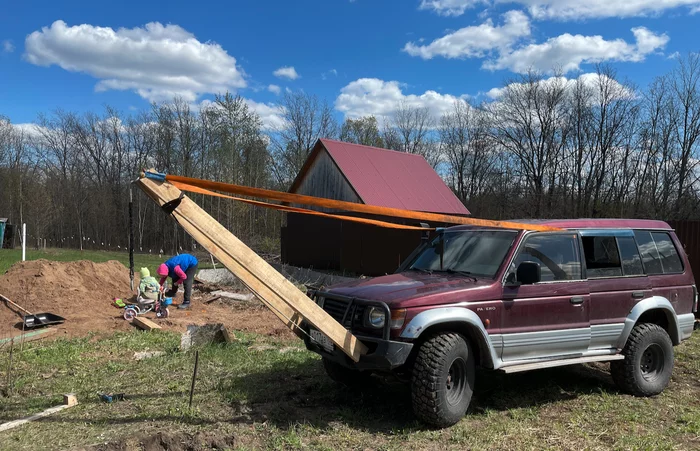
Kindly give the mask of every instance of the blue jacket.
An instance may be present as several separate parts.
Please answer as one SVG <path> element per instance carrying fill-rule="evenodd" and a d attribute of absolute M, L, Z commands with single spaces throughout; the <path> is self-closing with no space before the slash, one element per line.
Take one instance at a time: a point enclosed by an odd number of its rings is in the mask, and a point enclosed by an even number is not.
<path fill-rule="evenodd" d="M 179 265 L 182 271 L 186 272 L 190 268 L 198 264 L 198 260 L 193 255 L 187 254 L 180 254 L 168 259 L 165 263 L 169 270 L 169 276 L 174 280 L 180 279 L 175 272 L 175 267 Z"/>

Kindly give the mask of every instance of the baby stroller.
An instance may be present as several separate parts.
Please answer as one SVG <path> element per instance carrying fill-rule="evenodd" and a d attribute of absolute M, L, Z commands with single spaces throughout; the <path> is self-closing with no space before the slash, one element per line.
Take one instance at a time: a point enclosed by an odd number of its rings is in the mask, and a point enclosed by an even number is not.
<path fill-rule="evenodd" d="M 123 316 L 125 320 L 129 321 L 133 320 L 136 316 L 144 314 L 151 311 L 155 311 L 157 318 L 167 318 L 169 315 L 169 311 L 168 306 L 172 304 L 172 297 L 165 297 L 165 287 L 163 286 L 159 288 L 158 294 L 156 299 L 152 299 L 147 297 L 142 293 L 140 288 L 137 290 L 136 303 L 127 305 L 124 311 Z"/>

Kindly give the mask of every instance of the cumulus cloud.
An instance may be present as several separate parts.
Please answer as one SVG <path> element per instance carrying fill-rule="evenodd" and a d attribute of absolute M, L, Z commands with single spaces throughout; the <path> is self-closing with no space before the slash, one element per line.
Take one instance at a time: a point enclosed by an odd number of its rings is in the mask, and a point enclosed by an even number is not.
<path fill-rule="evenodd" d="M 281 67 L 273 72 L 273 76 L 274 75 L 279 78 L 286 78 L 292 80 L 297 80 L 301 76 L 298 74 L 293 66 L 284 66 L 286 67 Z"/>
<path fill-rule="evenodd" d="M 283 117 L 284 112 L 284 108 L 278 105 L 270 103 L 260 103 L 246 98 L 245 100 L 251 110 L 258 114 L 262 121 L 264 130 L 278 130 L 284 128 L 286 123 Z"/>
<path fill-rule="evenodd" d="M 585 73 L 575 78 L 559 77 L 549 77 L 538 82 L 542 85 L 552 85 L 556 83 L 561 84 L 567 91 L 572 92 L 578 81 L 590 91 L 589 101 L 594 104 L 599 102 L 599 86 L 606 86 L 609 94 L 612 100 L 635 97 L 634 91 L 615 80 L 610 79 L 607 75 L 595 73 Z M 524 83 L 515 82 L 503 87 L 493 88 L 484 94 L 489 98 L 498 102 L 508 90 L 517 90 L 525 87 Z"/>
<path fill-rule="evenodd" d="M 495 50 L 502 51 L 509 48 L 520 39 L 529 36 L 531 32 L 529 19 L 522 11 L 508 11 L 503 16 L 503 25 L 494 25 L 491 19 L 477 26 L 469 26 L 448 34 L 425 45 L 419 45 L 409 41 L 402 50 L 412 56 L 418 56 L 424 59 L 430 59 L 436 56 L 441 56 L 447 58 L 459 58 L 482 57 Z"/>
<path fill-rule="evenodd" d="M 20 123 L 16 124 L 12 124 L 15 130 L 22 134 L 25 137 L 34 140 L 39 140 L 43 137 L 43 133 L 47 131 L 45 128 L 35 123 Z"/>
<path fill-rule="evenodd" d="M 270 84 L 267 89 L 268 89 L 268 91 L 278 95 L 280 94 L 281 90 L 280 86 L 274 84 Z"/>
<path fill-rule="evenodd" d="M 460 16 L 468 9 L 474 7 L 479 4 L 488 3 L 488 0 L 422 0 L 419 6 L 419 9 L 424 10 L 432 10 L 440 15 L 447 16 Z"/>
<path fill-rule="evenodd" d="M 163 25 L 157 22 L 148 23 L 143 27 L 113 29 L 85 24 L 70 27 L 63 21 L 57 20 L 50 26 L 30 34 L 25 41 L 25 59 L 34 65 L 47 66 L 56 65 L 68 71 L 86 73 L 100 80 L 96 86 L 96 91 L 115 90 L 131 90 L 150 101 L 166 101 L 178 96 L 192 103 L 203 93 L 214 93 L 246 87 L 245 73 L 236 65 L 236 59 L 228 54 L 218 43 L 201 42 L 191 33 L 177 25 Z"/>
<path fill-rule="evenodd" d="M 543 43 L 526 45 L 513 51 L 502 52 L 498 58 L 484 62 L 482 67 L 489 70 L 508 69 L 514 72 L 523 73 L 531 69 L 546 72 L 556 67 L 561 69 L 564 73 L 579 69 L 581 63 L 596 63 L 606 61 L 625 61 L 636 62 L 643 61 L 648 54 L 663 49 L 669 40 L 667 34 L 657 34 L 643 27 L 631 29 L 636 41 L 633 45 L 622 39 L 606 40 L 600 35 L 593 36 L 573 35 L 567 33 L 549 39 Z"/>
<path fill-rule="evenodd" d="M 587 18 L 627 17 L 657 15 L 667 10 L 682 7 L 689 7 L 691 13 L 700 7 L 700 0 L 496 0 L 501 3 L 519 3 L 525 5 L 533 18 L 541 20 L 577 20 Z"/>
<path fill-rule="evenodd" d="M 12 40 L 7 39 L 9 40 L 3 40 L 2 43 L 2 51 L 5 53 L 12 53 L 15 49 L 15 47 L 12 41 Z"/>
<path fill-rule="evenodd" d="M 430 90 L 419 95 L 411 94 L 405 94 L 402 90 L 402 85 L 397 81 L 386 81 L 374 78 L 363 78 L 354 81 L 343 87 L 335 102 L 335 108 L 343 113 L 346 118 L 357 118 L 369 115 L 373 115 L 379 119 L 393 116 L 401 103 L 413 107 L 427 107 L 433 115 L 439 115 L 452 110 L 455 102 L 465 101 L 466 96 L 455 96 L 447 94 L 443 94 Z"/>

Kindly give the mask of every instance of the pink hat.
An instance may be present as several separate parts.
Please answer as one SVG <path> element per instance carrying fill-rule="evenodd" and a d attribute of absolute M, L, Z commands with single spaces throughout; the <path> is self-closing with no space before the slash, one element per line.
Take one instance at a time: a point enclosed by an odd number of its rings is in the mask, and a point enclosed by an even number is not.
<path fill-rule="evenodd" d="M 169 272 L 169 270 L 166 264 L 164 263 L 158 267 L 157 274 L 161 276 L 168 276 Z"/>

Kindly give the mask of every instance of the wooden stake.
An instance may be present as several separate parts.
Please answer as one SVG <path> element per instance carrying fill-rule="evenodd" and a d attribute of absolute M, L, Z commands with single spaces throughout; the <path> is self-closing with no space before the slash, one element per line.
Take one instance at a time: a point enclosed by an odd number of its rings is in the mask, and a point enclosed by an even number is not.
<path fill-rule="evenodd" d="M 148 319 L 144 317 L 140 317 L 136 316 L 132 321 L 132 323 L 141 329 L 146 330 L 161 329 L 161 326 Z"/>
<path fill-rule="evenodd" d="M 193 396 L 195 385 L 196 378 L 198 367 L 198 350 L 196 350 L 195 353 L 195 361 L 192 379 L 189 400 L 189 409 L 193 408 L 192 407 Z"/>
<path fill-rule="evenodd" d="M 367 353 L 366 346 L 282 275 L 190 199 L 185 196 L 172 213 L 177 222 L 198 242 L 243 282 L 245 286 L 268 307 L 289 327 L 299 335 L 298 326 L 303 319 L 328 336 L 333 343 L 355 361 L 359 361 L 360 355 Z M 181 196 L 181 191 L 167 182 L 158 182 L 144 177 L 139 180 L 139 186 L 161 206 L 168 202 Z"/>
<path fill-rule="evenodd" d="M 26 418 L 12 421 L 0 425 L 0 432 L 1 432 L 20 426 L 27 423 L 47 416 L 63 410 L 78 404 L 77 399 L 74 394 L 66 394 L 64 397 L 64 404 L 44 410 L 44 411 Z"/>

